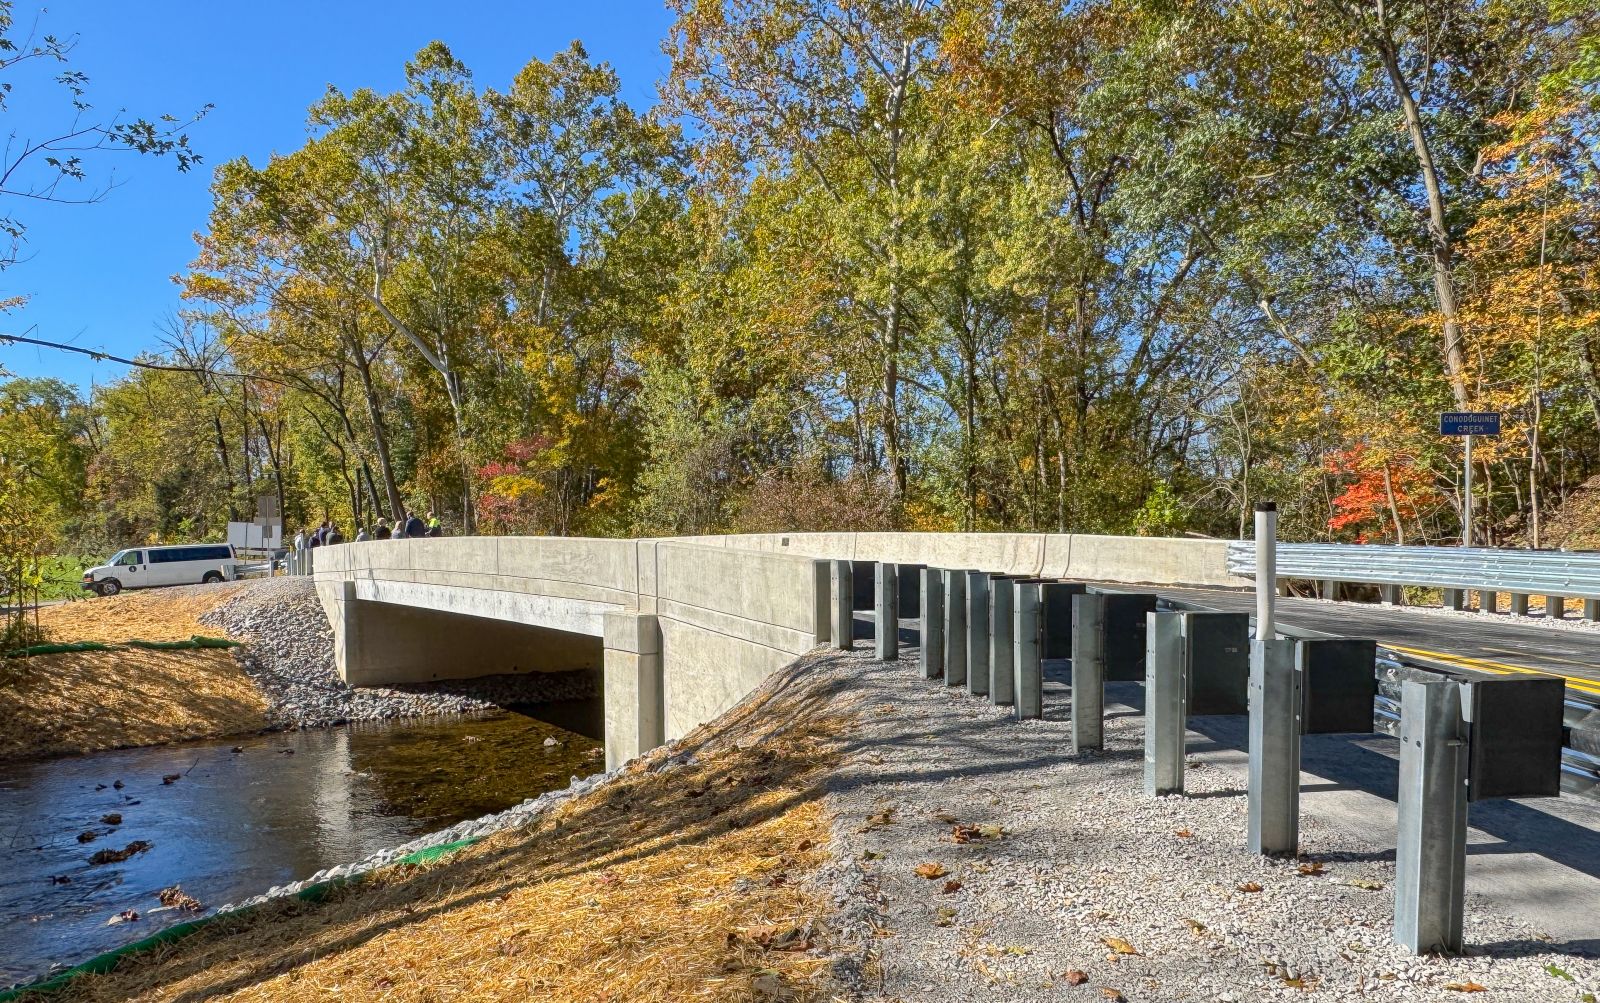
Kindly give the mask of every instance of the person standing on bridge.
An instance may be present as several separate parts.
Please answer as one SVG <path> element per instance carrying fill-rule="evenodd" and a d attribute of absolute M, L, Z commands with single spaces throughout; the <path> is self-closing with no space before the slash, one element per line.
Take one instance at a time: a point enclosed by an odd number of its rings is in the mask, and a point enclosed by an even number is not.
<path fill-rule="evenodd" d="M 376 525 L 373 530 L 372 537 L 377 540 L 386 540 L 390 538 L 391 532 L 386 518 L 379 518 Z"/>
<path fill-rule="evenodd" d="M 405 530 L 407 538 L 421 538 L 427 536 L 427 529 L 422 519 L 414 514 L 410 514 L 407 519 L 405 525 Z"/>
<path fill-rule="evenodd" d="M 426 530 L 426 535 L 430 537 L 442 537 L 443 533 L 441 520 L 431 510 L 427 513 Z"/>
<path fill-rule="evenodd" d="M 358 532 L 354 542 L 366 542 L 372 539 L 367 528 L 363 527 L 358 530 Z"/>

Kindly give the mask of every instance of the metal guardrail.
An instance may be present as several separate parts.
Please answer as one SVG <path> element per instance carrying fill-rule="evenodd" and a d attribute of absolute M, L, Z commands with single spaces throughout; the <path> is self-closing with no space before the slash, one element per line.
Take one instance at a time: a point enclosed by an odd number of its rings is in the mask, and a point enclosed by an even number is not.
<path fill-rule="evenodd" d="M 1459 548 L 1385 545 L 1279 544 L 1277 548 L 1277 577 L 1373 584 L 1471 589 L 1532 595 L 1553 595 L 1600 600 L 1600 553 L 1577 553 L 1486 548 Z M 1227 545 L 1227 570 L 1232 574 L 1253 578 L 1255 571 L 1254 542 L 1238 540 Z"/>

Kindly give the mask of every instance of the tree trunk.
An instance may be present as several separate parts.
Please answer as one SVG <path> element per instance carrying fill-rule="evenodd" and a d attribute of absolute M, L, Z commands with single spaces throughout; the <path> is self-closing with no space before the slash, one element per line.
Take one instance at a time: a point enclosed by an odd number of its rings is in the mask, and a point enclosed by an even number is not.
<path fill-rule="evenodd" d="M 394 475 L 386 426 L 370 370 L 370 359 L 356 346 L 358 350 L 353 353 L 373 429 L 374 447 L 380 470 L 384 477 L 390 517 L 397 516 L 404 504 Z M 381 510 L 382 506 L 374 499 L 375 509 Z"/>

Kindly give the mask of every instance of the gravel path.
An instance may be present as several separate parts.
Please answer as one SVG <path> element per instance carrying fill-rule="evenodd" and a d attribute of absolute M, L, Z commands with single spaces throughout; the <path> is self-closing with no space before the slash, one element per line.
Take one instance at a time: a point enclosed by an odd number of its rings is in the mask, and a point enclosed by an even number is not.
<path fill-rule="evenodd" d="M 1545 1003 L 1591 1000 L 1600 989 L 1600 966 L 1577 945 L 1560 946 L 1483 899 L 1468 896 L 1466 941 L 1478 947 L 1463 958 L 1414 958 L 1391 945 L 1394 851 L 1305 817 L 1300 862 L 1272 862 L 1244 850 L 1245 773 L 1233 765 L 1191 755 L 1186 797 L 1148 798 L 1142 794 L 1143 717 L 1108 697 L 1105 752 L 1080 758 L 1070 755 L 1070 727 L 1058 692 L 1044 721 L 1015 722 L 1008 712 L 921 678 L 915 650 L 906 647 L 898 664 L 880 664 L 864 653 L 827 655 L 817 662 L 822 671 L 842 671 L 868 700 L 851 759 L 831 791 L 837 860 L 824 876 L 845 950 L 834 968 L 862 1001 L 1008 1000 L 1248 1001 L 1298 998 L 1371 1001 L 1512 1000 Z"/>
<path fill-rule="evenodd" d="M 279 577 L 253 581 L 240 593 L 199 618 L 247 642 L 235 650 L 236 660 L 269 700 L 268 718 L 275 727 L 325 727 L 350 721 L 483 713 L 508 705 L 594 697 L 597 691 L 593 673 L 526 673 L 398 687 L 350 687 L 340 679 L 333 665 L 333 633 L 309 577 Z"/>

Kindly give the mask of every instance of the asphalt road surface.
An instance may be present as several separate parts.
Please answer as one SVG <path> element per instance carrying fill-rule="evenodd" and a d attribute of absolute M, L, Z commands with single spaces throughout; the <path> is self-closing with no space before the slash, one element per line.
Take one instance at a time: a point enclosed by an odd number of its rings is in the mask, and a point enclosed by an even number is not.
<path fill-rule="evenodd" d="M 1338 603 L 1282 597 L 1277 600 L 1276 613 L 1279 623 L 1334 635 L 1369 638 L 1402 653 L 1421 655 L 1492 672 L 1531 670 L 1563 676 L 1576 688 L 1600 696 L 1600 632 L 1513 620 L 1504 614 L 1460 613 L 1345 602 Z M 1161 587 L 1152 590 L 1164 596 L 1225 610 L 1255 612 L 1255 598 L 1252 592 L 1215 589 L 1184 589 Z"/>

